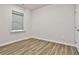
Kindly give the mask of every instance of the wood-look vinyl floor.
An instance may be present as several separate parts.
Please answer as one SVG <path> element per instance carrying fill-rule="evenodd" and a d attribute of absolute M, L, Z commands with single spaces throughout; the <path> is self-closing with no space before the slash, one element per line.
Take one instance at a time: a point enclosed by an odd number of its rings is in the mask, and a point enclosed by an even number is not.
<path fill-rule="evenodd" d="M 25 40 L 13 43 L 2 47 L 0 47 L 0 55 L 78 55 L 78 52 L 76 48 L 72 46 L 69 46 L 57 43 L 51 42 L 46 41 L 32 38 Z"/>

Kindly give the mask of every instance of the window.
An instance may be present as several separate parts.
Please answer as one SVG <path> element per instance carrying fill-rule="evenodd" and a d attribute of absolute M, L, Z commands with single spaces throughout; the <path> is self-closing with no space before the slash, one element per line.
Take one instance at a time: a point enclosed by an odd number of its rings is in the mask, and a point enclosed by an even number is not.
<path fill-rule="evenodd" d="M 24 31 L 23 22 L 23 20 L 24 14 L 13 10 L 12 13 L 12 31 L 10 32 L 13 32 Z"/>

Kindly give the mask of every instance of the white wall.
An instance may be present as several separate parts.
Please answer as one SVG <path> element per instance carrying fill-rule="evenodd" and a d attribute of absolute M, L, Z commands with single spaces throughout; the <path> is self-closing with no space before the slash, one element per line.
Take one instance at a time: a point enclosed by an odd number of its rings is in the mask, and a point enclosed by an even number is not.
<path fill-rule="evenodd" d="M 0 44 L 3 44 L 8 42 L 17 40 L 23 38 L 31 36 L 36 36 L 41 38 L 45 38 L 53 41 L 58 41 L 60 42 L 73 44 L 75 42 L 74 39 L 74 26 L 73 28 L 74 24 L 74 6 L 72 5 L 51 5 L 44 7 L 41 8 L 36 10 L 32 11 L 32 15 L 31 12 L 31 11 L 27 9 L 24 9 L 15 5 L 0 5 Z M 11 33 L 10 30 L 12 17 L 11 19 L 11 11 L 14 10 L 21 12 L 24 12 L 25 15 L 24 20 L 24 28 L 25 32 L 15 33 Z"/>
<path fill-rule="evenodd" d="M 0 44 L 6 43 L 9 42 L 14 41 L 18 39 L 24 38 L 30 36 L 30 32 L 31 26 L 30 24 L 31 20 L 31 11 L 27 10 L 29 9 L 24 10 L 24 9 L 15 5 L 0 5 Z M 25 32 L 16 33 L 12 33 L 10 32 L 11 30 L 11 23 L 12 17 L 11 19 L 12 14 L 11 16 L 12 10 L 15 10 L 19 12 L 23 12 L 24 14 L 24 28 Z"/>
<path fill-rule="evenodd" d="M 35 36 L 48 39 L 53 41 L 57 41 L 65 43 L 73 44 L 74 42 L 74 5 L 65 5 L 61 4 L 63 5 L 51 5 L 38 9 L 33 11 L 32 16 L 32 35 Z"/>

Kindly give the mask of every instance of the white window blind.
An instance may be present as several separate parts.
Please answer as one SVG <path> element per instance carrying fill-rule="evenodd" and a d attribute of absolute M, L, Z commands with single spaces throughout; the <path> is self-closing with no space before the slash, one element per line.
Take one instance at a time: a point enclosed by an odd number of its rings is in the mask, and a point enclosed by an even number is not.
<path fill-rule="evenodd" d="M 23 20 L 24 14 L 13 10 L 12 13 L 12 31 L 14 32 L 19 31 L 23 31 L 24 29 L 23 24 Z"/>

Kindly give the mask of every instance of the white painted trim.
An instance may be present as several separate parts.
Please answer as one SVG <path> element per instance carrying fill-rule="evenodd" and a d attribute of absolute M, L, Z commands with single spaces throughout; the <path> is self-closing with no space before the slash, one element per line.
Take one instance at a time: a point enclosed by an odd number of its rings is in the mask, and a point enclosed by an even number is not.
<path fill-rule="evenodd" d="M 73 44 L 65 43 L 52 40 L 50 40 L 43 38 L 35 36 L 30 36 L 28 37 L 27 37 L 20 39 L 13 41 L 1 44 L 0 45 L 1 46 L 3 46 L 16 42 L 27 39 L 32 38 L 43 40 L 51 42 L 54 42 L 66 45 L 73 46 L 77 48 L 77 49 L 79 53 L 79 47 L 77 45 Z"/>
<path fill-rule="evenodd" d="M 10 32 L 23 32 L 25 30 L 13 30 Z"/>
<path fill-rule="evenodd" d="M 28 37 L 24 37 L 26 38 L 19 39 L 12 41 L 6 43 L 0 44 L 0 47 L 3 46 L 16 42 L 27 39 L 32 38 L 30 36 Z"/>
<path fill-rule="evenodd" d="M 54 42 L 66 45 L 72 46 L 76 47 L 75 44 L 72 44 L 60 42 L 54 40 L 50 40 L 43 38 L 35 36 L 31 36 L 31 38 L 34 38 L 47 41 L 52 42 Z"/>
<path fill-rule="evenodd" d="M 65 43 L 52 40 L 50 40 L 43 38 L 35 36 L 30 36 L 28 37 L 27 37 L 20 39 L 9 42 L 1 44 L 0 45 L 1 46 L 7 45 L 12 43 L 16 42 L 27 39 L 32 38 L 43 40 L 47 41 L 54 42 L 62 44 L 72 46 L 74 46 L 77 47 L 73 44 Z"/>

